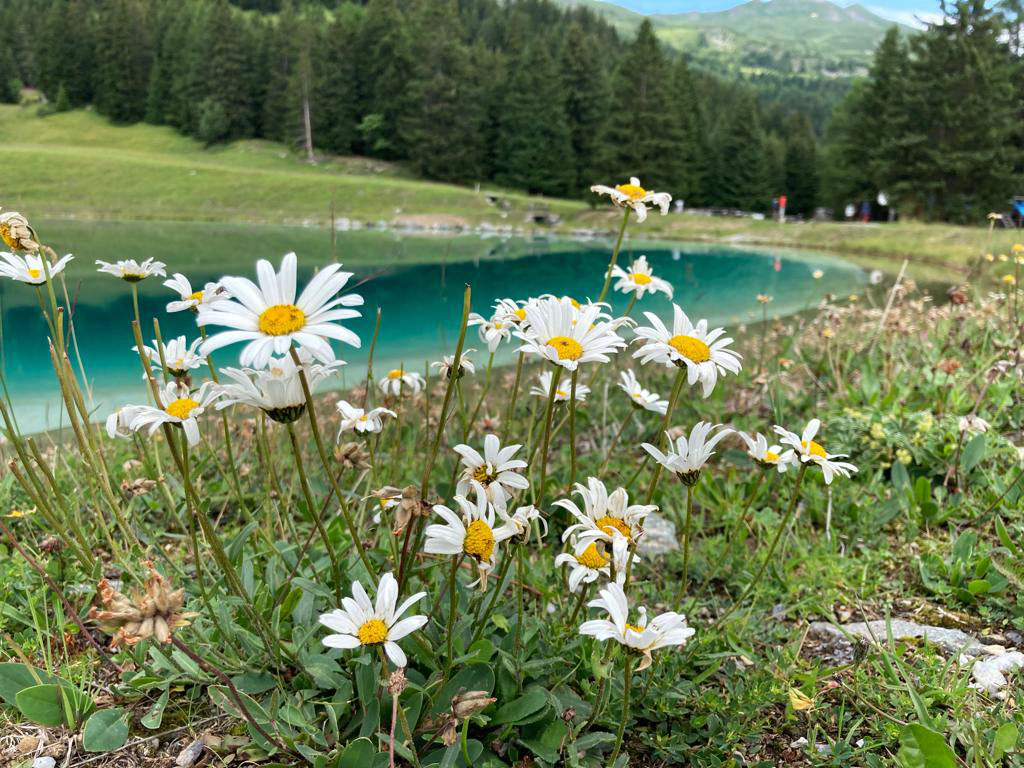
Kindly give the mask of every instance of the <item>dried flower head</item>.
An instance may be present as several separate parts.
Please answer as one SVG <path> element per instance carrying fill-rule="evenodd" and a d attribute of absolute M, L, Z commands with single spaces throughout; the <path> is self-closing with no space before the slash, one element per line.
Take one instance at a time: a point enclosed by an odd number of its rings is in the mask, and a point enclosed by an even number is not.
<path fill-rule="evenodd" d="M 121 491 L 125 498 L 129 499 L 144 495 L 152 491 L 156 486 L 156 482 L 148 478 L 137 478 L 133 480 L 124 479 L 121 483 Z"/>
<path fill-rule="evenodd" d="M 36 234 L 25 218 L 20 213 L 14 212 L 0 213 L 0 239 L 10 248 L 15 251 L 25 251 L 36 252 L 40 248 Z"/>
<path fill-rule="evenodd" d="M 452 698 L 451 705 L 453 715 L 460 720 L 466 719 L 482 711 L 492 704 L 496 702 L 496 698 L 490 697 L 487 691 L 478 690 L 461 692 Z"/>
<path fill-rule="evenodd" d="M 952 358 L 941 360 L 935 367 L 948 375 L 950 375 L 957 371 L 961 367 L 961 363 L 957 360 Z"/>
<path fill-rule="evenodd" d="M 338 446 L 335 451 L 335 456 L 340 465 L 346 469 L 365 469 L 369 467 L 369 454 L 361 443 L 354 442 L 347 442 Z"/>
<path fill-rule="evenodd" d="M 389 677 L 386 686 L 388 693 L 393 696 L 400 696 L 407 686 L 407 680 L 404 672 L 404 668 L 397 668 Z"/>
<path fill-rule="evenodd" d="M 104 631 L 113 634 L 111 649 L 123 644 L 132 646 L 150 637 L 154 637 L 161 643 L 169 642 L 175 630 L 189 625 L 191 620 L 197 613 L 183 611 L 185 598 L 183 589 L 173 590 L 151 561 L 143 561 L 143 565 L 149 572 L 144 593 L 129 598 L 116 589 L 104 578 L 98 585 L 100 600 L 103 606 L 99 611 L 95 606 L 90 610 L 89 618 L 96 621 Z"/>

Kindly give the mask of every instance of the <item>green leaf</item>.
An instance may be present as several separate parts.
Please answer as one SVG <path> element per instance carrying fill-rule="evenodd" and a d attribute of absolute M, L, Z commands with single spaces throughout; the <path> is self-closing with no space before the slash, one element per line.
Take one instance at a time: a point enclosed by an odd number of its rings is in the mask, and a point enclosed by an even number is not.
<path fill-rule="evenodd" d="M 898 461 L 893 463 L 891 470 L 891 478 L 894 488 L 898 491 L 901 496 L 908 495 L 911 490 L 911 481 L 905 465 Z"/>
<path fill-rule="evenodd" d="M 140 722 L 146 728 L 152 730 L 158 729 L 161 725 L 164 712 L 169 699 L 169 690 L 164 690 L 158 699 L 149 710 L 146 715 L 141 718 Z"/>
<path fill-rule="evenodd" d="M 1010 752 L 1015 750 L 1019 734 L 1017 726 L 1014 723 L 1008 722 L 998 728 L 994 737 L 993 746 L 993 758 L 997 761 L 1001 759 L 1005 753 Z"/>
<path fill-rule="evenodd" d="M 67 685 L 43 684 L 25 688 L 18 693 L 15 698 L 17 708 L 26 718 L 34 723 L 49 727 L 56 727 L 62 725 L 75 726 L 93 709 L 92 700 L 85 694 Z"/>
<path fill-rule="evenodd" d="M 71 687 L 70 683 L 41 669 L 32 667 L 19 663 L 0 663 L 0 699 L 11 706 L 16 706 L 15 696 L 23 689 L 42 684 L 56 684 Z"/>
<path fill-rule="evenodd" d="M 967 445 L 962 454 L 961 465 L 964 472 L 969 473 L 984 458 L 986 451 L 986 435 L 982 433 L 974 436 Z"/>
<path fill-rule="evenodd" d="M 124 745 L 127 740 L 129 733 L 128 713 L 123 708 L 111 708 L 95 712 L 86 722 L 83 735 L 83 748 L 90 752 L 108 752 L 118 749 Z"/>
<path fill-rule="evenodd" d="M 897 755 L 897 761 L 902 768 L 955 768 L 955 755 L 939 733 L 918 724 L 912 724 L 904 728 L 900 735 L 901 747 Z"/>
<path fill-rule="evenodd" d="M 548 692 L 541 688 L 536 687 L 529 690 L 521 696 L 500 707 L 492 720 L 491 725 L 496 725 L 510 723 L 514 724 L 522 721 L 545 706 L 548 702 Z"/>
<path fill-rule="evenodd" d="M 1009 550 L 1011 554 L 1018 558 L 1024 557 L 1024 553 L 1014 542 L 1001 519 L 997 517 L 995 520 L 995 525 L 998 536 L 1003 546 Z"/>
<path fill-rule="evenodd" d="M 974 596 L 988 593 L 991 589 L 991 585 L 989 581 L 984 579 L 973 579 L 967 585 L 968 591 Z"/>

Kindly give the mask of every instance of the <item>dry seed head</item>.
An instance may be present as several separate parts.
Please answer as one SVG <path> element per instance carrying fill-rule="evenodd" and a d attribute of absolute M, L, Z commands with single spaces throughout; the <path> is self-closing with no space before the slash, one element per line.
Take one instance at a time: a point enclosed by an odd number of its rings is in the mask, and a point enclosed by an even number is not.
<path fill-rule="evenodd" d="M 130 598 L 116 589 L 105 578 L 99 582 L 98 589 L 102 609 L 92 608 L 88 616 L 97 622 L 104 631 L 113 634 L 112 649 L 122 644 L 132 646 L 152 636 L 162 643 L 169 642 L 175 629 L 190 625 L 190 619 L 199 614 L 184 611 L 184 589 L 172 590 L 164 578 L 154 567 L 151 561 L 143 561 L 143 566 L 149 573 L 143 593 Z"/>

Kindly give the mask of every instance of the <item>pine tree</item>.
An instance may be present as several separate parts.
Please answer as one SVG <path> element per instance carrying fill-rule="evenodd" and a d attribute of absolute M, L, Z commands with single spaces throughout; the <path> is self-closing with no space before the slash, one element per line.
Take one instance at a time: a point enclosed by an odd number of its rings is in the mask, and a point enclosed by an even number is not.
<path fill-rule="evenodd" d="M 234 12 L 226 0 L 213 0 L 203 24 L 205 55 L 200 59 L 203 72 L 197 77 L 201 81 L 200 90 L 204 97 L 221 106 L 228 121 L 224 138 L 247 137 L 253 135 L 255 128 L 255 116 L 252 112 L 253 101 L 247 87 L 246 69 L 247 65 L 246 42 L 241 16 Z"/>
<path fill-rule="evenodd" d="M 561 65 L 566 102 L 565 106 L 571 136 L 574 177 L 572 181 L 575 195 L 587 194 L 590 185 L 596 182 L 599 174 L 598 149 L 608 116 L 611 94 L 606 65 L 596 35 L 588 34 L 580 23 L 576 22 L 569 26 L 562 46 Z"/>
<path fill-rule="evenodd" d="M 715 146 L 715 171 L 709 185 L 714 204 L 746 210 L 766 210 L 772 193 L 768 189 L 767 171 L 764 160 L 764 135 L 761 128 L 759 111 L 754 96 L 744 92 L 723 118 Z"/>
<path fill-rule="evenodd" d="M 351 152 L 357 140 L 358 95 L 356 81 L 356 43 L 359 18 L 350 13 L 336 19 L 324 32 L 317 47 L 317 57 L 314 62 L 313 117 L 313 132 L 317 145 L 332 152 L 344 154 Z"/>
<path fill-rule="evenodd" d="M 359 67 L 357 83 L 359 88 L 360 114 L 364 117 L 361 129 L 363 151 L 377 156 L 395 158 L 406 154 L 399 128 L 399 119 L 412 108 L 407 92 L 413 65 L 405 18 L 395 0 L 369 0 L 366 17 L 359 34 L 358 55 Z"/>
<path fill-rule="evenodd" d="M 818 174 L 816 152 L 816 137 L 809 118 L 803 114 L 794 114 L 787 122 L 784 138 L 785 145 L 784 162 L 784 191 L 788 198 L 787 213 L 808 217 L 812 215 L 817 204 L 818 190 Z"/>
<path fill-rule="evenodd" d="M 671 187 L 675 196 L 685 201 L 699 196 L 707 174 L 706 155 L 701 146 L 701 110 L 690 71 L 685 58 L 679 57 L 673 65 L 671 79 L 672 109 L 677 144 L 669 159 L 672 176 Z"/>
<path fill-rule="evenodd" d="M 95 105 L 98 111 L 116 122 L 134 122 L 142 119 L 145 113 L 147 88 L 151 61 L 150 31 L 146 23 L 146 9 L 141 0 L 105 0 L 99 11 L 96 39 L 96 56 Z"/>

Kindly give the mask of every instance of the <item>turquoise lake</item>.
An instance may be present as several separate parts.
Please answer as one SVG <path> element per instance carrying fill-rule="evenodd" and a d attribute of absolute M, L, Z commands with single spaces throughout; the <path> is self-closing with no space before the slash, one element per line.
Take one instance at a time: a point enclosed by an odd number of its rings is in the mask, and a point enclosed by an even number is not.
<path fill-rule="evenodd" d="M 539 239 L 429 236 L 360 231 L 336 234 L 335 253 L 353 275 L 351 290 L 364 296 L 363 317 L 347 323 L 363 340 L 363 348 L 336 347 L 348 364 L 336 381 L 337 388 L 355 385 L 363 376 L 377 307 L 382 308 L 382 325 L 374 359 L 377 375 L 401 364 L 416 371 L 454 349 L 465 284 L 472 286 L 473 310 L 488 316 L 496 298 L 522 299 L 545 293 L 595 299 L 600 292 L 612 242 Z M 287 249 L 298 252 L 300 288 L 316 266 L 332 260 L 330 233 L 317 229 L 205 224 L 42 222 L 40 237 L 61 254 L 72 252 L 75 256 L 65 275 L 76 332 L 97 420 L 123 404 L 146 401 L 139 362 L 133 352 L 131 291 L 127 283 L 95 272 L 95 260 L 154 257 L 167 263 L 168 276 L 180 270 L 197 286 L 230 273 L 254 278 L 256 259 L 267 258 L 276 265 Z M 867 277 L 858 266 L 829 255 L 732 246 L 626 241 L 618 262 L 624 265 L 643 253 L 657 275 L 673 283 L 675 299 L 694 320 L 705 316 L 714 324 L 730 326 L 761 320 L 760 292 L 773 296 L 768 316 L 791 314 L 812 306 L 826 293 L 845 295 L 861 291 Z M 33 288 L 5 279 L 0 285 L 0 363 L 22 432 L 62 427 L 60 402 L 47 351 L 46 333 Z M 197 333 L 192 312 L 165 313 L 166 303 L 176 297 L 156 277 L 139 284 L 145 339 L 151 339 L 152 317 L 158 317 L 164 339 L 183 334 L 191 340 Z M 670 304 L 662 295 L 644 298 L 632 314 L 637 319 L 642 309 L 668 317 Z M 483 351 L 474 356 L 486 363 L 486 350 L 472 328 L 466 345 Z M 217 365 L 236 364 L 234 347 L 215 353 Z M 629 297 L 613 293 L 613 308 L 624 311 Z M 513 358 L 514 345 L 505 344 L 499 353 L 500 363 Z M 815 269 L 825 274 L 814 280 Z"/>

